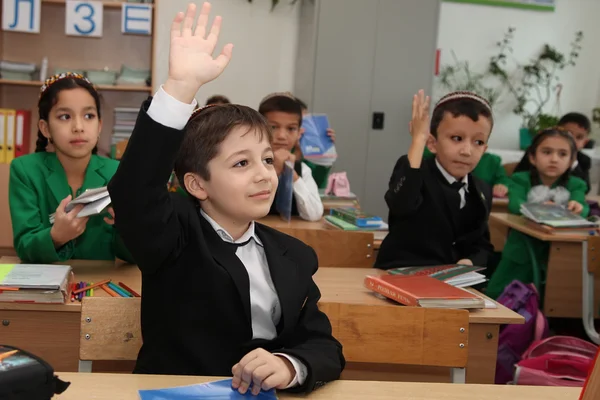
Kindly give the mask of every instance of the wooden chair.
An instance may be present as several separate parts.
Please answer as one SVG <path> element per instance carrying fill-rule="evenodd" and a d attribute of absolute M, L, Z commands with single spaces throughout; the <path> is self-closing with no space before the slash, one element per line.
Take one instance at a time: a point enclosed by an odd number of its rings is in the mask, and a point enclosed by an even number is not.
<path fill-rule="evenodd" d="M 321 311 L 328 315 L 332 325 L 333 336 L 343 344 L 343 352 L 347 362 L 375 363 L 447 367 L 451 367 L 451 382 L 456 383 L 465 383 L 468 352 L 469 322 L 469 314 L 467 310 L 440 309 L 413 307 L 404 307 L 396 305 L 382 306 L 363 305 L 339 303 L 320 304 Z M 388 322 L 386 328 L 376 323 L 373 316 L 377 314 L 381 321 L 382 313 Z"/>
<path fill-rule="evenodd" d="M 345 267 L 368 268 L 372 267 L 374 262 L 373 257 L 373 248 L 374 236 L 372 232 L 361 232 L 336 230 L 301 228 L 294 228 L 282 226 L 275 229 L 301 240 L 314 249 L 318 257 L 320 267 Z"/>
<path fill-rule="evenodd" d="M 85 297 L 82 302 L 80 338 L 79 365 L 79 372 L 92 372 L 92 361 L 101 360 L 136 360 L 142 343 L 140 316 L 141 298 Z"/>
<path fill-rule="evenodd" d="M 508 163 L 503 165 L 504 169 L 505 169 L 506 175 L 510 177 L 513 173 L 515 169 L 519 163 L 518 162 L 514 162 L 512 163 Z"/>

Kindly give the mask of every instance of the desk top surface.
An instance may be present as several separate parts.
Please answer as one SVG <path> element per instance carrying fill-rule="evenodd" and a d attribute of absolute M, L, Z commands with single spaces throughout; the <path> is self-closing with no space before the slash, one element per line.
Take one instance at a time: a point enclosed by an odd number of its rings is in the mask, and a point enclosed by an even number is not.
<path fill-rule="evenodd" d="M 504 225 L 517 230 L 530 236 L 544 241 L 577 242 L 582 242 L 587 240 L 587 235 L 566 233 L 555 234 L 551 233 L 546 233 L 531 227 L 527 226 L 525 218 L 521 216 L 507 213 L 498 213 L 494 212 L 490 214 L 490 220 Z"/>
<path fill-rule="evenodd" d="M 509 399 L 516 400 L 544 399 L 549 400 L 577 400 L 581 392 L 581 388 L 553 387 L 536 387 L 505 385 L 489 385 L 392 382 L 348 381 L 334 381 L 310 394 L 310 399 L 346 400 L 363 399 L 386 400 L 406 399 L 417 400 L 462 400 L 466 399 L 487 400 Z M 219 379 L 212 377 L 173 376 L 138 375 L 130 374 L 70 373 L 58 373 L 59 378 L 72 383 L 66 392 L 56 397 L 60 400 L 79 400 L 84 399 L 107 400 L 119 399 L 126 400 L 139 400 L 138 389 L 156 389 L 202 383 Z M 284 393 L 278 393 L 279 399 L 308 398 L 304 396 Z"/>
<path fill-rule="evenodd" d="M 321 302 L 332 302 L 352 304 L 381 305 L 395 305 L 394 302 L 382 299 L 376 296 L 363 285 L 364 277 L 370 274 L 381 274 L 386 272 L 370 268 L 320 268 L 314 278 L 322 294 Z M 72 260 L 69 264 L 73 266 L 76 281 L 97 282 L 109 278 L 116 282 L 123 282 L 137 292 L 141 294 L 141 274 L 136 265 L 113 263 L 108 261 Z M 494 324 L 523 323 L 523 317 L 499 304 L 497 309 L 471 310 L 470 315 L 470 323 L 489 323 Z M 72 312 L 80 312 L 81 306 L 80 302 L 69 302 L 65 304 L 46 305 L 42 304 L 0 303 L 0 310 L 38 310 Z M 1 257 L 0 263 L 12 263 L 19 262 L 18 258 L 10 257 Z M 107 297 L 110 296 L 101 289 L 95 288 L 94 297 Z"/>

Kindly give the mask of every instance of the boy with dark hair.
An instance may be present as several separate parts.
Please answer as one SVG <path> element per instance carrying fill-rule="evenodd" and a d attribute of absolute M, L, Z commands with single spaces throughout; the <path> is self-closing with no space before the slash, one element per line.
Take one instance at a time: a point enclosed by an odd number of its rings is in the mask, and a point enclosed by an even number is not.
<path fill-rule="evenodd" d="M 327 316 L 318 309 L 320 293 L 312 277 L 319 267 L 315 251 L 298 240 L 254 221 L 268 214 L 278 183 L 274 168 L 269 127 L 258 113 L 248 107 L 235 105 L 210 106 L 194 111 L 197 90 L 221 74 L 230 60 L 233 46 L 229 43 L 215 60 L 212 55 L 220 32 L 221 18 L 217 16 L 206 38 L 210 4 L 204 3 L 195 29 L 192 29 L 197 6 L 189 4 L 186 15 L 178 13 L 172 25 L 168 78 L 153 98 L 144 102 L 122 161 L 108 188 L 117 217 L 115 227 L 132 253 L 142 273 L 141 323 L 143 340 L 134 373 L 219 376 L 233 375 L 232 386 L 241 393 L 255 393 L 273 388 L 309 392 L 324 383 L 338 378 L 345 364 L 340 343 L 332 337 L 332 328 Z M 190 196 L 170 195 L 166 184 L 173 168 Z M 182 283 L 194 283 L 193 290 L 181 290 Z"/>
<path fill-rule="evenodd" d="M 302 111 L 300 103 L 289 93 L 273 93 L 264 98 L 260 103 L 258 111 L 266 119 L 272 130 L 273 137 L 272 146 L 274 153 L 274 168 L 279 177 L 283 171 L 285 162 L 289 161 L 294 165 L 293 180 L 292 215 L 298 215 L 303 219 L 310 221 L 316 221 L 322 218 L 324 209 L 319 194 L 319 189 L 312 175 L 311 168 L 296 155 L 293 151 L 298 142 L 301 133 Z M 270 213 L 275 215 L 277 211 L 273 204 Z"/>
<path fill-rule="evenodd" d="M 485 151 L 493 123 L 491 108 L 485 99 L 471 92 L 454 92 L 443 97 L 436 105 L 429 125 L 429 100 L 421 90 L 413 99 L 413 112 L 410 128 L 412 142 L 407 155 L 401 157 L 396 164 L 385 197 L 389 210 L 389 231 L 380 248 L 375 267 L 385 269 L 407 266 L 421 266 L 445 264 L 461 264 L 485 266 L 493 248 L 489 240 L 488 220 L 492 198 L 491 187 L 471 174 Z M 435 154 L 435 158 L 423 159 L 425 145 Z"/>
<path fill-rule="evenodd" d="M 587 194 L 591 188 L 590 183 L 590 178 L 591 158 L 582 152 L 589 140 L 589 135 L 591 131 L 591 122 L 585 115 L 575 112 L 571 112 L 564 115 L 558 122 L 558 127 L 569 131 L 572 135 L 575 141 L 578 150 L 576 158 L 571 167 L 571 175 L 584 180 L 587 185 Z M 529 149 L 527 149 L 523 157 L 515 169 L 514 172 L 527 171 L 531 170 Z"/>

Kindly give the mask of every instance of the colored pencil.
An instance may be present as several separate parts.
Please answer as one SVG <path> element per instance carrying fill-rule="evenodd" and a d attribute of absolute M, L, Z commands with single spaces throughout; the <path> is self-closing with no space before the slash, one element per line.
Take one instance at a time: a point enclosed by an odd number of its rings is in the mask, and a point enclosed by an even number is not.
<path fill-rule="evenodd" d="M 128 297 L 133 297 L 135 296 L 131 293 L 125 288 L 124 288 L 121 286 L 114 283 L 111 283 L 115 286 L 120 290 L 126 294 L 127 294 Z"/>
<path fill-rule="evenodd" d="M 113 297 L 121 297 L 121 296 L 108 287 L 107 284 L 102 284 L 100 287 L 106 292 Z"/>
<path fill-rule="evenodd" d="M 19 289 L 20 288 L 14 287 L 4 287 L 0 286 L 0 292 L 3 291 L 18 291 Z"/>
<path fill-rule="evenodd" d="M 134 297 L 124 291 L 123 290 L 123 289 L 111 282 L 107 283 L 108 287 L 117 293 L 122 297 Z"/>
<path fill-rule="evenodd" d="M 85 290 L 90 289 L 96 287 L 102 286 L 102 285 L 106 284 L 112 280 L 109 279 L 107 279 L 102 281 L 89 286 L 90 287 L 78 289 L 75 292 L 75 294 L 77 294 Z"/>
<path fill-rule="evenodd" d="M 80 289 L 84 289 L 77 295 L 79 296 L 78 300 L 81 301 L 82 301 L 83 297 L 85 293 L 85 286 L 84 282 L 81 281 L 80 284 Z"/>
<path fill-rule="evenodd" d="M 71 286 L 71 302 L 74 302 L 75 300 L 75 296 L 74 292 L 76 289 L 76 285 L 74 282 Z"/>
<path fill-rule="evenodd" d="M 89 288 L 92 284 L 93 286 L 93 282 L 89 282 L 91 283 L 88 283 L 88 289 L 86 292 L 86 296 L 90 297 L 91 296 L 93 295 L 93 289 L 91 288 Z"/>
<path fill-rule="evenodd" d="M 0 354 L 0 362 L 5 359 L 17 353 L 19 351 L 17 350 L 13 350 L 3 353 Z"/>
<path fill-rule="evenodd" d="M 92 284 L 90 283 L 85 283 L 85 286 L 87 289 L 85 293 L 85 296 L 88 297 L 90 296 L 90 290 L 92 290 L 88 287 Z"/>
<path fill-rule="evenodd" d="M 90 296 L 94 296 L 94 287 L 92 286 L 90 289 Z M 93 283 L 91 284 L 93 285 Z"/>
<path fill-rule="evenodd" d="M 141 297 L 138 293 L 133 290 L 122 282 L 118 282 L 119 286 L 120 286 L 126 290 L 130 293 L 135 297 Z"/>

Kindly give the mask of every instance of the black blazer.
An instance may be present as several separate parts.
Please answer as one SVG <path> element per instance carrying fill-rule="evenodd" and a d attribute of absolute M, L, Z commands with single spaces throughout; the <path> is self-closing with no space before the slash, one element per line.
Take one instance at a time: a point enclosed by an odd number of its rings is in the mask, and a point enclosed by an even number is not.
<path fill-rule="evenodd" d="M 467 204 L 472 213 L 471 230 L 466 233 L 461 225 L 458 204 L 452 204 L 446 193 L 440 172 L 435 163 L 435 158 L 424 160 L 420 169 L 411 169 L 407 156 L 402 156 L 395 165 L 385 197 L 389 210 L 389 232 L 381 245 L 375 265 L 376 268 L 387 269 L 404 266 L 424 266 L 456 263 L 459 259 L 466 258 L 471 259 L 475 265 L 486 266 L 488 257 L 493 250 L 489 237 L 488 220 L 492 198 L 492 192 L 489 185 L 470 174 L 468 178 L 469 190 Z"/>
<path fill-rule="evenodd" d="M 571 172 L 571 176 L 574 176 L 584 180 L 587 185 L 587 189 L 586 193 L 590 193 L 589 192 L 591 188 L 590 183 L 590 172 L 592 161 L 591 163 L 591 158 L 579 150 L 577 153 L 577 165 Z M 514 172 L 526 171 L 530 171 L 532 166 L 529 160 L 528 153 L 529 149 L 527 149 L 523 157 L 515 168 Z"/>
<path fill-rule="evenodd" d="M 327 316 L 317 308 L 320 292 L 312 278 L 318 267 L 317 257 L 312 249 L 300 241 L 261 224 L 256 224 L 256 232 L 263 243 L 271 274 L 282 307 L 282 315 L 275 340 L 252 340 L 249 280 L 245 267 L 230 248 L 199 213 L 198 203 L 190 196 L 182 196 L 168 193 L 167 184 L 184 132 L 166 127 L 152 120 L 146 113 L 150 100 L 143 104 L 125 153 L 118 169 L 108 186 L 116 217 L 115 226 L 137 262 L 142 273 L 142 290 L 141 318 L 143 341 L 134 372 L 138 373 L 218 376 L 232 376 L 231 368 L 247 353 L 260 347 L 272 352 L 282 352 L 298 358 L 307 366 L 308 376 L 304 384 L 292 390 L 309 392 L 319 385 L 338 378 L 345 364 L 341 344 L 332 337 L 332 328 Z"/>

